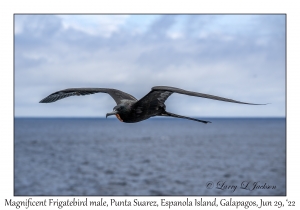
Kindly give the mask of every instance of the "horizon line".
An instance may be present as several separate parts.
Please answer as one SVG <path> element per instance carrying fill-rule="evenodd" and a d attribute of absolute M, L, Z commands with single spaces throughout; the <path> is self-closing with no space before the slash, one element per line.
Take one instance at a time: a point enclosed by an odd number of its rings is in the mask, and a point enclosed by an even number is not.
<path fill-rule="evenodd" d="M 91 118 L 108 119 L 115 119 L 113 118 L 98 117 L 88 116 L 14 116 L 14 118 Z M 200 118 L 286 118 L 286 116 L 206 116 L 193 116 L 191 117 Z M 160 116 L 155 116 L 153 117 L 148 118 L 151 119 L 171 119 L 173 118 Z"/>

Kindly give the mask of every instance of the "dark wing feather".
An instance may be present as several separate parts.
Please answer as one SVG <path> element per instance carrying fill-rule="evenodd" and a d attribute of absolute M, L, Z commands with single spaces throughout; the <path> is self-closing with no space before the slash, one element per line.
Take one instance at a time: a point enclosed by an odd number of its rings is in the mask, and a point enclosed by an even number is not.
<path fill-rule="evenodd" d="M 173 87 L 163 86 L 156 86 L 154 87 L 153 87 L 150 93 L 145 96 L 150 96 L 156 92 L 160 92 L 160 93 L 164 91 L 165 92 L 176 93 L 183 94 L 187 95 L 200 97 L 205 98 L 222 101 L 236 103 L 242 104 L 257 105 L 267 105 L 265 104 L 260 104 L 248 103 L 234 100 L 217 96 L 206 94 L 196 92 L 188 91 L 181 89 Z M 167 99 L 166 97 L 165 101 Z"/>
<path fill-rule="evenodd" d="M 158 107 L 165 108 L 164 102 L 168 99 L 167 98 L 174 92 L 163 90 L 151 90 L 150 92 L 141 99 L 134 104 L 133 110 L 135 110 L 135 113 L 138 117 L 142 112 L 144 116 L 150 116 L 152 115 L 160 108 Z"/>
<path fill-rule="evenodd" d="M 152 103 L 154 102 L 160 104 L 164 104 L 164 103 L 167 99 L 173 92 L 172 91 L 164 90 L 153 90 L 151 91 L 141 99 L 140 98 L 139 103 L 140 101 L 144 103 Z"/>
<path fill-rule="evenodd" d="M 76 95 L 79 96 L 92 94 L 101 92 L 109 94 L 115 101 L 117 104 L 121 103 L 121 100 L 125 100 L 123 99 L 137 101 L 137 99 L 131 95 L 127 93 L 123 92 L 119 90 L 106 88 L 71 88 L 69 89 L 62 90 L 51 94 L 45 98 L 40 101 L 40 103 L 50 103 L 67 97 Z"/>

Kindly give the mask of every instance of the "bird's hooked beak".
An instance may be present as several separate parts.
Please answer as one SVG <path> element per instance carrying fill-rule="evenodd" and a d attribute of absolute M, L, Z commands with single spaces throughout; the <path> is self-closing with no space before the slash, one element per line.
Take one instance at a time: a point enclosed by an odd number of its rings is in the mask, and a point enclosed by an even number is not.
<path fill-rule="evenodd" d="M 123 120 L 119 114 L 117 110 L 116 112 L 115 109 L 113 112 L 109 113 L 106 114 L 106 118 L 111 115 L 116 115 L 117 119 L 119 119 L 122 123 L 123 121 Z"/>
<path fill-rule="evenodd" d="M 106 114 L 106 118 L 111 115 L 115 115 L 119 113 L 116 111 L 112 111 L 114 112 L 108 113 Z"/>

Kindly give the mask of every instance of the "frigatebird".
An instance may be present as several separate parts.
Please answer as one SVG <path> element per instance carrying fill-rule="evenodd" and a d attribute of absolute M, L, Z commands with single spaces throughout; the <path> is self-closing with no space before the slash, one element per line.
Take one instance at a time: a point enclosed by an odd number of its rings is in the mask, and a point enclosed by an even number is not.
<path fill-rule="evenodd" d="M 199 122 L 206 123 L 210 123 L 210 121 L 206 121 L 192 118 L 171 113 L 166 111 L 166 107 L 164 103 L 172 93 L 176 93 L 205 98 L 222 101 L 242 104 L 255 105 L 266 105 L 264 104 L 258 104 L 242 102 L 230 99 L 206 94 L 195 92 L 185 90 L 173 87 L 163 86 L 154 86 L 149 93 L 139 100 L 129 94 L 122 91 L 116 89 L 106 88 L 71 88 L 55 92 L 40 101 L 40 103 L 50 103 L 71 96 L 79 96 L 92 94 L 101 92 L 109 94 L 115 101 L 117 105 L 113 108 L 113 112 L 106 114 L 106 118 L 111 115 L 115 115 L 122 122 L 133 123 L 145 120 L 151 117 L 158 116 L 165 116 L 169 117 L 182 118 Z"/>

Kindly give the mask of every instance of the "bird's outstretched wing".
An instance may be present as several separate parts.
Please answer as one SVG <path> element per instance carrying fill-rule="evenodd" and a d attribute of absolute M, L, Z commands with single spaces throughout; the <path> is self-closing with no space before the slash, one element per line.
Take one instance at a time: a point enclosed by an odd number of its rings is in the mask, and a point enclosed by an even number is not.
<path fill-rule="evenodd" d="M 109 94 L 115 101 L 118 104 L 122 102 L 120 101 L 125 99 L 130 100 L 137 101 L 137 99 L 131 95 L 127 93 L 123 92 L 119 90 L 106 88 L 71 88 L 69 89 L 61 90 L 51 94 L 45 98 L 40 101 L 40 103 L 49 103 L 54 102 L 61 99 L 71 96 L 79 96 L 92 94 L 101 92 Z"/>
<path fill-rule="evenodd" d="M 185 90 L 173 87 L 163 86 L 154 86 L 151 91 L 136 103 L 138 106 L 138 104 L 147 103 L 152 103 L 154 106 L 154 103 L 159 104 L 163 104 L 172 93 L 176 93 L 205 98 L 222 101 L 236 103 L 242 104 L 257 105 L 266 105 L 264 104 L 260 104 L 248 103 L 234 100 L 217 96 L 206 94 L 195 92 Z"/>

